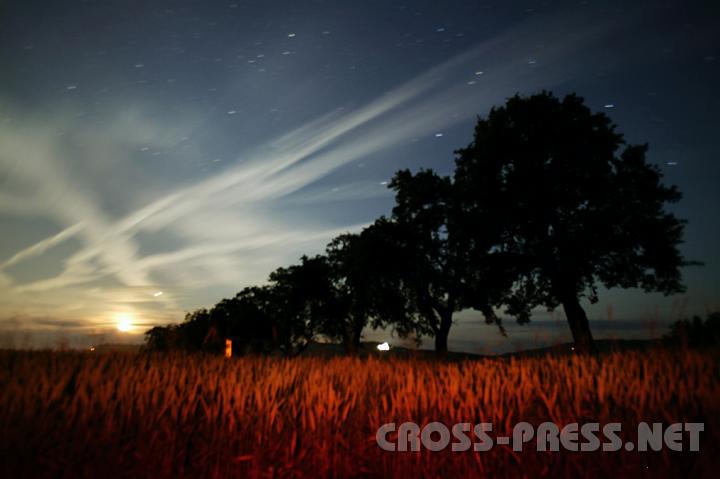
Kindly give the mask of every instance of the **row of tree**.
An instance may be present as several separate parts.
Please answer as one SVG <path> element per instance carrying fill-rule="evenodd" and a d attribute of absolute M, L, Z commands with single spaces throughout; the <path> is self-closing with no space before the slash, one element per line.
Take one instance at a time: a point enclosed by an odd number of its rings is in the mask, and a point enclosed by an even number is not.
<path fill-rule="evenodd" d="M 670 331 L 662 338 L 664 343 L 671 346 L 679 346 L 683 348 L 693 348 L 712 347 L 720 345 L 720 312 L 707 313 L 705 320 L 696 315 L 691 319 L 684 319 L 676 321 L 670 325 Z"/>
<path fill-rule="evenodd" d="M 445 177 L 431 170 L 398 171 L 389 185 L 395 192 L 395 204 L 390 217 L 382 217 L 360 232 L 335 237 L 322 255 L 302 258 L 299 264 L 273 271 L 267 285 L 247 288 L 209 310 L 194 311 L 181 325 L 155 328 L 147 333 L 148 346 L 158 349 L 176 347 L 191 349 L 215 347 L 220 338 L 233 337 L 249 352 L 278 350 L 294 355 L 319 336 L 341 341 L 350 354 L 357 351 L 364 327 L 390 327 L 401 336 L 433 335 L 437 353 L 445 354 L 455 312 L 474 309 L 502 329 L 500 312 L 522 323 L 529 321 L 532 309 L 563 307 L 578 351 L 594 351 L 594 342 L 581 300 L 597 301 L 597 286 L 629 288 L 634 287 L 670 294 L 682 291 L 680 268 L 688 264 L 679 251 L 685 222 L 664 209 L 681 198 L 676 188 L 662 185 L 660 170 L 646 161 L 647 145 L 627 145 L 605 113 L 593 113 L 576 94 L 561 100 L 546 92 L 528 97 L 515 96 L 477 122 L 472 143 L 457 152 L 454 175 Z"/>

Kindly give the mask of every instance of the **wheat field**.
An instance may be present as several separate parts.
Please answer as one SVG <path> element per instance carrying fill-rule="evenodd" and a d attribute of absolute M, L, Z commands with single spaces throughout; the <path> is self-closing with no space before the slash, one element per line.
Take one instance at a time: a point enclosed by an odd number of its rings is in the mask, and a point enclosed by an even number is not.
<path fill-rule="evenodd" d="M 649 353 L 619 352 L 606 354 L 599 359 L 574 356 L 470 360 L 447 362 L 422 359 L 374 358 L 222 358 L 209 356 L 0 351 L 0 477 L 13 477 L 535 477 L 542 475 L 585 477 L 619 476 L 670 477 L 679 474 L 711 477 L 719 464 L 717 449 L 720 420 L 720 356 L 717 352 L 657 351 Z M 385 422 L 492 422 L 497 431 L 509 431 L 516 422 L 620 422 L 632 429 L 639 422 L 705 422 L 700 452 L 637 452 L 593 453 L 514 451 L 508 446 L 498 446 L 487 452 L 385 452 L 376 445 L 375 432 Z"/>

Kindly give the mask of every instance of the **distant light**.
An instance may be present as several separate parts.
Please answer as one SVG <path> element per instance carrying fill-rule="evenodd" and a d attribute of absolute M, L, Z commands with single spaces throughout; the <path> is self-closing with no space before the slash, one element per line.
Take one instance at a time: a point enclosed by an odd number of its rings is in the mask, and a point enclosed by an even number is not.
<path fill-rule="evenodd" d="M 377 349 L 380 351 L 389 351 L 390 349 L 390 345 L 386 342 L 382 343 L 377 345 Z"/>
<path fill-rule="evenodd" d="M 606 104 L 605 103 L 604 108 L 611 109 L 615 107 L 615 105 L 613 104 Z"/>
<path fill-rule="evenodd" d="M 130 314 L 126 313 L 119 313 L 115 316 L 116 320 L 116 327 L 118 331 L 123 332 L 130 332 L 133 328 L 132 318 Z"/>
<path fill-rule="evenodd" d="M 438 137 L 443 137 L 443 133 L 437 133 L 436 132 L 435 137 L 440 138 Z"/>
<path fill-rule="evenodd" d="M 388 185 L 388 181 L 383 181 L 379 183 L 381 184 L 379 185 L 384 185 L 382 186 Z"/>
<path fill-rule="evenodd" d="M 233 115 L 236 114 L 236 110 L 230 110 L 226 113 L 229 115 Z"/>
<path fill-rule="evenodd" d="M 287 36 L 290 38 L 292 38 L 296 36 L 296 34 L 294 33 L 289 33 Z"/>
<path fill-rule="evenodd" d="M 96 348 L 93 346 L 89 348 L 90 352 L 95 352 Z"/>
<path fill-rule="evenodd" d="M 477 76 L 483 75 L 485 73 L 482 71 L 476 71 L 475 74 Z"/>
<path fill-rule="evenodd" d="M 164 294 L 163 293 L 162 291 L 158 291 L 153 294 L 154 297 L 158 297 Z"/>
<path fill-rule="evenodd" d="M 571 351 L 575 351 L 575 347 L 573 347 L 575 346 L 571 347 Z"/>

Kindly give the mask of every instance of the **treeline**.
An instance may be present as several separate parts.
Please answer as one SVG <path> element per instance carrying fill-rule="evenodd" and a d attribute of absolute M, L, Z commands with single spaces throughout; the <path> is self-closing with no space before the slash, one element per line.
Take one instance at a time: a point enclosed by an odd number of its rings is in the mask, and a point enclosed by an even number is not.
<path fill-rule="evenodd" d="M 663 336 L 663 342 L 668 345 L 673 346 L 678 346 L 684 348 L 695 348 L 710 347 L 720 345 L 720 312 L 708 313 L 705 320 L 696 315 L 691 319 L 678 320 L 670 325 L 670 332 Z"/>
<path fill-rule="evenodd" d="M 528 97 L 515 96 L 477 122 L 471 144 L 457 151 L 453 176 L 443 176 L 432 170 L 398 171 L 388 186 L 395 191 L 395 204 L 389 217 L 382 217 L 360 232 L 341 235 L 328 244 L 324 254 L 301 258 L 299 264 L 275 270 L 266 285 L 245 288 L 233 298 L 222 300 L 211 309 L 189 313 L 182 324 L 154 328 L 145 334 L 150 349 L 218 350 L 227 336 L 246 353 L 280 352 L 295 355 L 318 337 L 341 342 L 348 353 L 357 352 L 363 328 L 391 328 L 402 337 L 433 336 L 437 353 L 445 354 L 455 312 L 474 309 L 502 330 L 501 313 L 524 324 L 535 307 L 555 308 L 562 305 L 578 351 L 591 352 L 596 349 L 581 300 L 597 301 L 597 286 L 635 288 L 670 294 L 683 291 L 680 269 L 688 264 L 679 251 L 685 223 L 664 208 L 681 199 L 676 187 L 662 185 L 660 169 L 646 161 L 647 145 L 627 145 L 605 113 L 593 113 L 577 95 L 568 95 L 561 100 L 546 92 Z"/>
<path fill-rule="evenodd" d="M 359 348 L 362 330 L 369 325 L 373 327 L 393 327 L 402 337 L 431 333 L 426 324 L 419 319 L 410 298 L 406 298 L 402 272 L 396 269 L 401 263 L 397 261 L 405 252 L 398 246 L 395 224 L 383 218 L 358 234 L 345 234 L 334 239 L 327 247 L 325 254 L 312 257 L 303 256 L 298 264 L 278 269 L 270 274 L 268 284 L 244 288 L 234 298 L 224 299 L 208 310 L 204 309 L 189 313 L 182 324 L 154 328 L 147 333 L 147 345 L 154 350 L 176 349 L 217 351 L 222 349 L 225 338 L 232 338 L 234 351 L 260 354 L 278 351 L 290 356 L 298 354 L 319 337 L 342 343 L 348 353 L 355 353 Z"/>

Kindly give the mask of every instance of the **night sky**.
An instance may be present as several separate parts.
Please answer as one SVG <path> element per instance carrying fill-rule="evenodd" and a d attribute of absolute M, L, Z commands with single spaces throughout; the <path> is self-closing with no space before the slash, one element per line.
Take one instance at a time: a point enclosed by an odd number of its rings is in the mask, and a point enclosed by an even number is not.
<path fill-rule="evenodd" d="M 470 143 L 475 118 L 515 93 L 532 94 L 547 89 L 558 95 L 577 91 L 593 110 L 607 112 L 630 143 L 650 143 L 649 159 L 663 170 L 666 182 L 677 184 L 685 197 L 673 210 L 688 221 L 684 255 L 705 265 L 684 270 L 688 293 L 667 298 L 634 290 L 601 292 L 600 303 L 589 308 L 596 337 L 636 337 L 662 334 L 671 320 L 720 308 L 720 148 L 718 144 L 720 101 L 720 4 L 716 1 L 540 1 L 217 1 L 121 0 L 72 1 L 0 0 L 0 343 L 22 346 L 66 342 L 85 345 L 100 341 L 140 341 L 148 326 L 182 320 L 185 311 L 209 306 L 251 284 L 262 283 L 272 269 L 295 262 L 302 253 L 318 253 L 335 234 L 357 230 L 391 209 L 394 197 L 385 184 L 398 168 L 432 167 L 445 174 L 453 172 L 453 151 Z M 508 340 L 472 312 L 463 313 L 450 334 L 450 348 L 471 351 L 501 351 L 570 339 L 561 314 L 539 311 L 531 326 L 510 327 Z M 369 332 L 368 339 L 389 340 L 389 332 Z M 130 331 L 118 333 L 116 322 L 123 321 Z"/>

